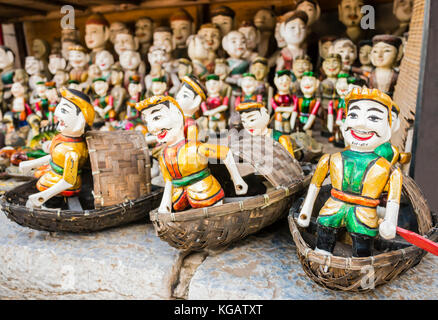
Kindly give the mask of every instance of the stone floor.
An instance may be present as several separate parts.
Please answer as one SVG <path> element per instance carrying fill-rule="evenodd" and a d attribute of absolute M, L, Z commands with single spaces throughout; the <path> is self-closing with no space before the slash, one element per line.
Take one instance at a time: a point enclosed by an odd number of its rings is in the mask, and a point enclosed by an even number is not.
<path fill-rule="evenodd" d="M 5 215 L 0 214 L 0 298 L 7 299 L 220 299 L 436 299 L 438 295 L 438 257 L 427 255 L 420 264 L 392 283 L 378 288 L 371 293 L 357 294 L 334 292 L 318 286 L 304 274 L 298 261 L 290 233 L 285 219 L 259 233 L 218 252 L 202 255 L 197 254 L 186 257 L 159 239 L 150 224 L 133 225 L 109 230 L 93 234 L 79 235 L 42 232 L 20 226 L 8 220 Z"/>

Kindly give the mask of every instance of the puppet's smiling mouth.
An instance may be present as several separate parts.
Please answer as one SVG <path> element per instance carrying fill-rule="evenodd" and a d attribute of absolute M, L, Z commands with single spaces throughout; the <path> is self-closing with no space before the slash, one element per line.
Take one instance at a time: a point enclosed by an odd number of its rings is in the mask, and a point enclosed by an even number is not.
<path fill-rule="evenodd" d="M 375 132 L 369 131 L 365 131 L 355 130 L 351 129 L 351 133 L 354 138 L 361 141 L 365 141 L 368 140 L 374 136 Z"/>
<path fill-rule="evenodd" d="M 168 131 L 166 129 L 162 129 L 157 135 L 157 136 L 160 140 L 164 139 L 167 134 Z"/>

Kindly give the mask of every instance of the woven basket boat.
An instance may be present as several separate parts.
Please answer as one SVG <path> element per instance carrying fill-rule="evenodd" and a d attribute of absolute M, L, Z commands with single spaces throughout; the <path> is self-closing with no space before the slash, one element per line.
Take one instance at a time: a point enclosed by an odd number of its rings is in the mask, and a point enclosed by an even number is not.
<path fill-rule="evenodd" d="M 159 237 L 173 247 L 185 251 L 201 251 L 205 249 L 214 249 L 225 246 L 260 230 L 286 215 L 297 193 L 309 184 L 311 176 L 310 166 L 308 172 L 304 172 L 299 163 L 294 159 L 276 142 L 269 138 L 256 139 L 241 136 L 228 144 L 234 155 L 245 162 L 238 168 L 249 187 L 248 194 L 242 197 L 235 196 L 233 184 L 224 182 L 230 180 L 227 170 L 223 165 L 209 166 L 213 174 L 219 181 L 224 189 L 226 196 L 223 204 L 206 208 L 190 209 L 185 211 L 166 214 L 158 213 L 158 209 L 150 212 L 150 218 Z M 246 166 L 250 174 L 242 173 L 242 166 Z M 271 150 L 269 146 L 274 146 Z"/>
<path fill-rule="evenodd" d="M 348 240 L 338 240 L 334 251 L 334 255 L 330 257 L 314 252 L 316 237 L 316 218 L 320 209 L 330 195 L 330 186 L 323 186 L 314 209 L 311 222 L 308 228 L 302 228 L 297 225 L 295 220 L 298 216 L 301 203 L 305 199 L 295 202 L 288 217 L 289 225 L 292 236 L 297 248 L 297 254 L 305 272 L 310 278 L 323 287 L 335 290 L 359 292 L 369 291 L 393 280 L 410 268 L 418 264 L 427 252 L 407 242 L 399 236 L 392 240 L 384 240 L 377 236 L 374 246 L 374 256 L 357 258 L 351 256 L 351 247 Z M 403 182 L 402 197 L 398 222 L 400 227 L 416 232 L 435 242 L 438 242 L 438 216 L 431 213 L 426 201 L 419 188 L 411 177 L 403 176 Z"/>
<path fill-rule="evenodd" d="M 79 198 L 83 210 L 69 210 L 66 206 L 63 198 L 57 197 L 50 199 L 47 203 L 48 208 L 39 208 L 29 209 L 25 205 L 29 195 L 38 192 L 35 186 L 37 180 L 35 179 L 17 187 L 4 194 L 0 200 L 0 206 L 9 219 L 21 225 L 34 229 L 53 232 L 68 232 L 81 233 L 97 231 L 141 220 L 147 221 L 148 212 L 159 205 L 162 195 L 162 188 L 151 185 L 149 152 L 142 134 L 136 131 L 122 131 L 112 132 L 90 131 L 86 136 L 90 159 L 90 163 L 82 169 L 82 186 Z"/>

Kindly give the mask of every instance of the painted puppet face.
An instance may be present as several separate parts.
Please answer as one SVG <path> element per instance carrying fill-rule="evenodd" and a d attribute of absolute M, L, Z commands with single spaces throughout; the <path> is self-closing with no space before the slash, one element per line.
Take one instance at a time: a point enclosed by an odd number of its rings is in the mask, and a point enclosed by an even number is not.
<path fill-rule="evenodd" d="M 349 90 L 349 85 L 347 79 L 348 78 L 338 78 L 336 82 L 336 91 L 339 96 L 343 98 L 348 94 Z"/>
<path fill-rule="evenodd" d="M 168 52 L 164 50 L 164 48 L 157 47 L 153 47 L 148 54 L 149 63 L 152 65 L 161 65 L 168 61 L 169 61 L 170 57 Z"/>
<path fill-rule="evenodd" d="M 25 88 L 21 83 L 17 82 L 13 83 L 11 90 L 12 95 L 16 98 L 21 97 L 23 97 L 25 93 Z"/>
<path fill-rule="evenodd" d="M 265 133 L 270 117 L 268 113 L 266 108 L 262 107 L 260 110 L 256 110 L 248 112 L 244 112 L 240 113 L 241 117 L 242 124 L 245 129 L 249 133 L 254 136 L 259 136 Z"/>
<path fill-rule="evenodd" d="M 238 59 L 245 53 L 246 49 L 246 41 L 245 37 L 241 32 L 237 31 L 232 31 L 223 38 L 223 47 L 227 53 L 228 53 L 231 58 Z"/>
<path fill-rule="evenodd" d="M 95 81 L 93 84 L 93 88 L 95 92 L 98 96 L 105 96 L 107 93 L 109 86 L 109 84 L 105 81 Z"/>
<path fill-rule="evenodd" d="M 268 67 L 265 65 L 261 63 L 255 63 L 251 65 L 250 69 L 250 73 L 254 74 L 256 78 L 256 80 L 261 81 L 265 80 L 266 77 L 269 71 Z"/>
<path fill-rule="evenodd" d="M 244 35 L 246 42 L 247 49 L 250 51 L 252 51 L 257 47 L 258 41 L 258 32 L 256 28 L 252 26 L 247 26 L 249 27 L 242 27 L 237 30 L 242 33 Z"/>
<path fill-rule="evenodd" d="M 128 50 L 132 50 L 134 51 L 138 49 L 138 42 L 137 44 L 135 37 L 128 33 L 118 33 L 115 37 L 114 48 L 117 54 L 119 55 L 124 51 Z"/>
<path fill-rule="evenodd" d="M 55 81 L 57 87 L 60 88 L 66 84 L 69 78 L 69 76 L 67 72 L 63 70 L 58 70 L 54 76 L 53 81 Z"/>
<path fill-rule="evenodd" d="M 361 8 L 363 5 L 363 0 L 342 0 L 338 7 L 339 20 L 347 27 L 358 26 L 363 16 L 363 13 L 361 13 Z"/>
<path fill-rule="evenodd" d="M 170 26 L 172 30 L 173 40 L 174 44 L 177 46 L 185 46 L 188 38 L 192 33 L 192 24 L 190 21 L 186 20 L 176 20 L 171 22 Z"/>
<path fill-rule="evenodd" d="M 26 72 L 30 75 L 34 75 L 39 74 L 42 70 L 42 65 L 40 61 L 38 60 L 33 56 L 27 56 L 25 59 L 25 68 Z"/>
<path fill-rule="evenodd" d="M 218 80 L 211 79 L 207 81 L 206 82 L 206 88 L 209 96 L 218 96 L 221 89 L 221 82 Z"/>
<path fill-rule="evenodd" d="M 119 58 L 121 67 L 126 70 L 136 70 L 140 64 L 141 61 L 140 54 L 136 51 L 127 50 L 122 52 Z"/>
<path fill-rule="evenodd" d="M 247 95 L 252 94 L 256 91 L 257 85 L 257 81 L 255 78 L 251 77 L 244 77 L 243 79 L 242 77 L 241 85 L 242 91 Z"/>
<path fill-rule="evenodd" d="M 368 100 L 358 100 L 349 104 L 348 109 L 348 113 L 342 128 L 345 143 L 358 151 L 368 152 L 373 150 L 390 139 L 391 135 L 391 129 L 388 117 L 388 109 L 376 101 Z"/>
<path fill-rule="evenodd" d="M 281 92 L 285 93 L 289 93 L 289 89 L 292 82 L 292 81 L 291 77 L 287 75 L 282 75 L 284 76 L 276 77 L 274 78 L 274 82 L 276 86 L 278 91 Z"/>
<path fill-rule="evenodd" d="M 371 63 L 370 55 L 372 48 L 373 47 L 369 45 L 365 45 L 361 47 L 359 51 L 359 58 L 361 65 L 370 65 Z"/>
<path fill-rule="evenodd" d="M 280 48 L 284 48 L 287 44 L 283 36 L 281 31 L 283 23 L 279 22 L 277 23 L 276 23 L 274 35 L 277 42 L 277 46 Z"/>
<path fill-rule="evenodd" d="M 308 20 L 307 25 L 310 26 L 314 24 L 319 18 L 320 14 L 319 8 L 317 8 L 314 4 L 309 1 L 304 1 L 297 6 L 296 10 L 304 11 L 307 15 L 308 16 Z"/>
<path fill-rule="evenodd" d="M 129 33 L 129 31 L 125 24 L 121 22 L 112 22 L 109 29 L 110 36 L 109 38 L 110 42 L 114 44 L 115 42 L 116 35 L 120 33 Z"/>
<path fill-rule="evenodd" d="M 140 19 L 136 22 L 135 27 L 135 34 L 137 38 L 138 38 L 140 43 L 147 43 L 151 42 L 152 38 L 153 30 L 153 26 L 152 22 L 148 19 Z"/>
<path fill-rule="evenodd" d="M 81 136 L 84 132 L 86 122 L 83 115 L 73 103 L 69 101 L 64 98 L 62 98 L 55 110 L 54 114 L 58 122 L 58 131 L 67 136 Z"/>
<path fill-rule="evenodd" d="M 87 47 L 92 50 L 95 49 L 99 49 L 104 47 L 106 42 L 109 38 L 109 30 L 106 26 L 97 24 L 87 24 L 85 28 L 85 42 Z"/>
<path fill-rule="evenodd" d="M 49 88 L 46 90 L 46 94 L 49 101 L 57 101 L 59 97 L 58 92 L 56 88 Z"/>
<path fill-rule="evenodd" d="M 47 49 L 47 48 L 44 44 L 44 42 L 40 39 L 35 39 L 33 42 L 32 49 L 33 55 L 38 59 L 42 59 L 48 54 Z"/>
<path fill-rule="evenodd" d="M 325 41 L 321 43 L 320 41 L 319 46 L 319 54 L 322 59 L 326 59 L 329 53 L 330 49 L 332 45 L 332 41 Z"/>
<path fill-rule="evenodd" d="M 59 70 L 65 70 L 66 66 L 66 61 L 63 57 L 56 55 L 50 55 L 49 60 L 48 68 L 50 72 L 54 75 Z"/>
<path fill-rule="evenodd" d="M 351 40 L 345 39 L 346 40 L 341 40 L 336 42 L 333 47 L 334 54 L 335 53 L 340 55 L 342 59 L 342 63 L 346 66 L 352 66 L 355 61 L 357 57 L 357 54 L 356 47 Z"/>
<path fill-rule="evenodd" d="M 160 82 L 154 81 L 156 82 L 152 82 L 151 90 L 153 95 L 163 95 L 165 92 L 167 88 L 167 83 L 165 82 Z"/>
<path fill-rule="evenodd" d="M 233 26 L 233 20 L 231 17 L 222 15 L 218 15 L 212 18 L 212 23 L 213 23 L 219 26 L 222 36 L 227 34 L 232 30 Z"/>
<path fill-rule="evenodd" d="M 413 9 L 413 0 L 395 0 L 394 3 L 393 8 L 393 12 L 397 19 L 401 22 L 409 22 L 411 18 Z"/>
<path fill-rule="evenodd" d="M 392 68 L 397 58 L 398 49 L 391 45 L 383 42 L 377 42 L 373 47 L 370 54 L 370 58 L 372 63 L 375 67 L 384 68 Z"/>
<path fill-rule="evenodd" d="M 275 29 L 276 21 L 275 17 L 271 11 L 266 9 L 262 9 L 258 11 L 257 12 L 254 17 L 254 23 L 257 28 L 261 31 L 272 31 Z"/>
<path fill-rule="evenodd" d="M 142 118 L 146 125 L 149 132 L 157 137 L 159 143 L 166 143 L 171 145 L 179 141 L 184 135 L 183 131 L 184 129 L 184 120 L 183 116 L 176 106 L 169 102 L 169 106 L 161 104 L 145 109 L 142 113 Z"/>
<path fill-rule="evenodd" d="M 197 112 L 202 101 L 201 97 L 193 92 L 194 91 L 190 89 L 185 85 L 183 85 L 177 93 L 175 97 L 176 100 L 186 116 L 190 116 L 196 113 Z"/>
<path fill-rule="evenodd" d="M 172 50 L 172 34 L 169 32 L 165 31 L 161 31 L 159 32 L 154 32 L 153 35 L 153 45 L 155 46 L 164 48 L 169 54 Z"/>
<path fill-rule="evenodd" d="M 303 76 L 300 82 L 300 88 L 304 95 L 304 96 L 308 97 L 313 96 L 313 95 L 316 91 L 319 85 L 319 82 L 315 77 L 311 76 Z"/>
<path fill-rule="evenodd" d="M 79 68 L 79 69 L 83 68 L 87 65 L 89 60 L 88 55 L 84 52 L 77 50 L 70 50 L 69 53 L 69 59 L 68 59 L 70 63 L 73 68 Z"/>
<path fill-rule="evenodd" d="M 142 88 L 140 83 L 130 83 L 128 86 L 128 92 L 131 97 L 134 97 L 138 95 L 142 90 Z"/>
<path fill-rule="evenodd" d="M 335 58 L 328 58 L 324 60 L 322 66 L 323 70 L 328 77 L 334 77 L 338 75 L 341 70 L 341 61 Z"/>
<path fill-rule="evenodd" d="M 103 50 L 96 54 L 96 58 L 95 63 L 99 68 L 102 71 L 108 71 L 114 63 L 114 59 L 112 55 L 109 51 Z"/>
<path fill-rule="evenodd" d="M 289 45 L 298 45 L 302 43 L 305 39 L 307 35 L 307 27 L 305 23 L 300 19 L 295 19 L 291 21 L 290 21 L 281 28 L 281 34 L 288 46 Z"/>
<path fill-rule="evenodd" d="M 215 51 L 219 48 L 221 39 L 220 32 L 218 29 L 214 28 L 203 28 L 199 30 L 198 34 L 200 37 L 202 41 L 202 43 L 205 49 L 211 51 Z"/>
<path fill-rule="evenodd" d="M 12 54 L 7 52 L 1 48 L 0 49 L 0 69 L 3 69 L 13 64 L 14 63 L 14 59 Z"/>
<path fill-rule="evenodd" d="M 62 57 L 66 60 L 70 59 L 69 58 L 69 48 L 75 45 L 75 43 L 71 41 L 67 40 L 63 40 L 61 44 L 61 51 Z"/>
<path fill-rule="evenodd" d="M 46 88 L 45 84 L 37 84 L 36 87 L 36 92 L 39 97 L 43 99 L 47 97 L 46 94 Z"/>
<path fill-rule="evenodd" d="M 181 79 L 185 76 L 192 73 L 192 67 L 189 65 L 181 63 L 179 63 L 178 66 L 178 78 Z"/>
<path fill-rule="evenodd" d="M 311 71 L 312 69 L 312 63 L 309 61 L 305 59 L 295 59 L 293 63 L 293 65 L 292 69 L 294 73 L 297 78 L 301 78 L 304 72 Z"/>

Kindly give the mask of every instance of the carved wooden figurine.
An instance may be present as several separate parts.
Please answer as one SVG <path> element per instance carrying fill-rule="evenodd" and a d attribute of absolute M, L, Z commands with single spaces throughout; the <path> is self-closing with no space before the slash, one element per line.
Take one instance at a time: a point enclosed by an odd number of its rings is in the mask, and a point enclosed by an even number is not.
<path fill-rule="evenodd" d="M 270 117 L 264 104 L 259 102 L 246 102 L 240 104 L 236 106 L 236 110 L 240 113 L 242 122 L 244 128 L 250 135 L 255 136 L 268 136 L 277 141 L 290 153 L 292 157 L 295 157 L 293 148 L 293 144 L 290 136 L 284 134 L 279 131 L 274 130 L 268 128 Z"/>
<path fill-rule="evenodd" d="M 302 78 L 300 85 L 301 90 L 303 94 L 303 97 L 294 99 L 294 106 L 292 114 L 290 121 L 292 131 L 295 127 L 298 118 L 299 128 L 307 132 L 311 135 L 310 131 L 312 127 L 319 110 L 320 104 L 320 99 L 316 97 L 316 93 L 319 87 L 319 80 L 317 80 L 313 72 L 305 72 Z"/>
<path fill-rule="evenodd" d="M 39 167 L 43 165 L 48 165 L 48 168 L 38 181 L 36 187 L 40 192 L 30 195 L 26 205 L 28 208 L 40 207 L 48 200 L 55 196 L 71 197 L 79 194 L 81 186 L 81 168 L 85 163 L 88 156 L 87 148 L 83 136 L 86 124 L 90 126 L 93 124 L 94 116 L 94 110 L 88 97 L 82 93 L 78 91 L 70 89 L 61 89 L 62 98 L 55 111 L 55 115 L 58 119 L 58 131 L 61 132 L 52 139 L 50 150 L 50 155 L 30 161 L 22 161 L 19 166 L 22 172 L 26 172 L 33 168 Z M 76 197 L 76 203 L 80 202 Z"/>
<path fill-rule="evenodd" d="M 281 70 L 277 72 L 274 81 L 275 85 L 277 89 L 277 92 L 273 98 L 271 104 L 274 111 L 275 112 L 274 125 L 275 130 L 285 133 L 291 133 L 289 118 L 293 110 L 293 97 L 290 93 L 290 87 L 292 82 L 291 73 L 289 70 Z"/>
<path fill-rule="evenodd" d="M 108 95 L 109 85 L 104 78 L 97 78 L 93 80 L 93 89 L 97 97 L 93 102 L 93 106 L 96 114 L 95 121 L 96 125 L 104 124 L 108 125 L 112 121 L 116 120 L 116 113 L 114 109 L 114 99 L 109 93 Z"/>
<path fill-rule="evenodd" d="M 221 96 L 221 82 L 219 76 L 214 74 L 207 76 L 206 86 L 207 92 L 207 100 L 201 103 L 201 108 L 203 115 L 208 117 L 208 127 L 212 132 L 220 131 L 224 131 L 226 128 L 226 117 L 225 113 L 228 108 L 229 102 L 229 98 L 226 96 Z"/>
<path fill-rule="evenodd" d="M 168 96 L 153 96 L 137 104 L 137 108 L 141 113 L 149 132 L 157 137 L 158 142 L 166 145 L 162 151 L 159 160 L 161 171 L 165 181 L 165 187 L 158 213 L 169 213 L 173 211 L 181 211 L 191 207 L 198 208 L 221 204 L 225 195 L 221 186 L 211 173 L 208 167 L 208 158 L 222 159 L 229 172 L 238 195 L 246 194 L 248 188 L 238 171 L 231 152 L 228 147 L 202 143 L 198 141 L 195 126 L 189 126 L 187 136 L 184 135 L 184 115 L 176 100 Z"/>
<path fill-rule="evenodd" d="M 306 54 L 306 44 L 305 40 L 307 35 L 308 29 L 307 25 L 308 17 L 306 13 L 302 11 L 296 11 L 289 17 L 280 25 L 280 32 L 281 36 L 286 43 L 286 47 L 281 50 L 280 55 L 277 60 L 276 70 L 292 70 L 292 65 L 294 60 L 297 56 Z"/>
<path fill-rule="evenodd" d="M 370 55 L 372 64 L 376 68 L 371 72 L 369 86 L 371 88 L 376 88 L 385 93 L 392 96 L 398 77 L 398 72 L 394 68 L 395 64 L 401 59 L 402 53 L 402 40 L 398 37 L 390 35 L 380 35 L 373 37 L 373 47 Z"/>
<path fill-rule="evenodd" d="M 329 172 L 332 186 L 331 195 L 319 213 L 317 221 L 317 237 L 315 250 L 323 254 L 332 255 L 335 246 L 337 233 L 344 226 L 352 237 L 352 257 L 364 257 L 372 255 L 373 240 L 378 234 L 385 239 L 395 238 L 402 185 L 402 175 L 400 169 L 391 165 L 390 161 L 376 153 L 376 149 L 388 142 L 391 137 L 393 123 L 391 111 L 394 105 L 390 97 L 376 89 L 354 88 L 345 99 L 347 115 L 342 131 L 348 149 L 331 155 L 326 153 L 319 161 L 298 219 L 298 224 L 306 228 L 309 224 L 314 204 L 321 186 Z M 387 203 L 383 221 L 379 224 L 379 219 L 376 208 L 380 203 L 380 198 L 385 188 L 388 192 Z"/>

